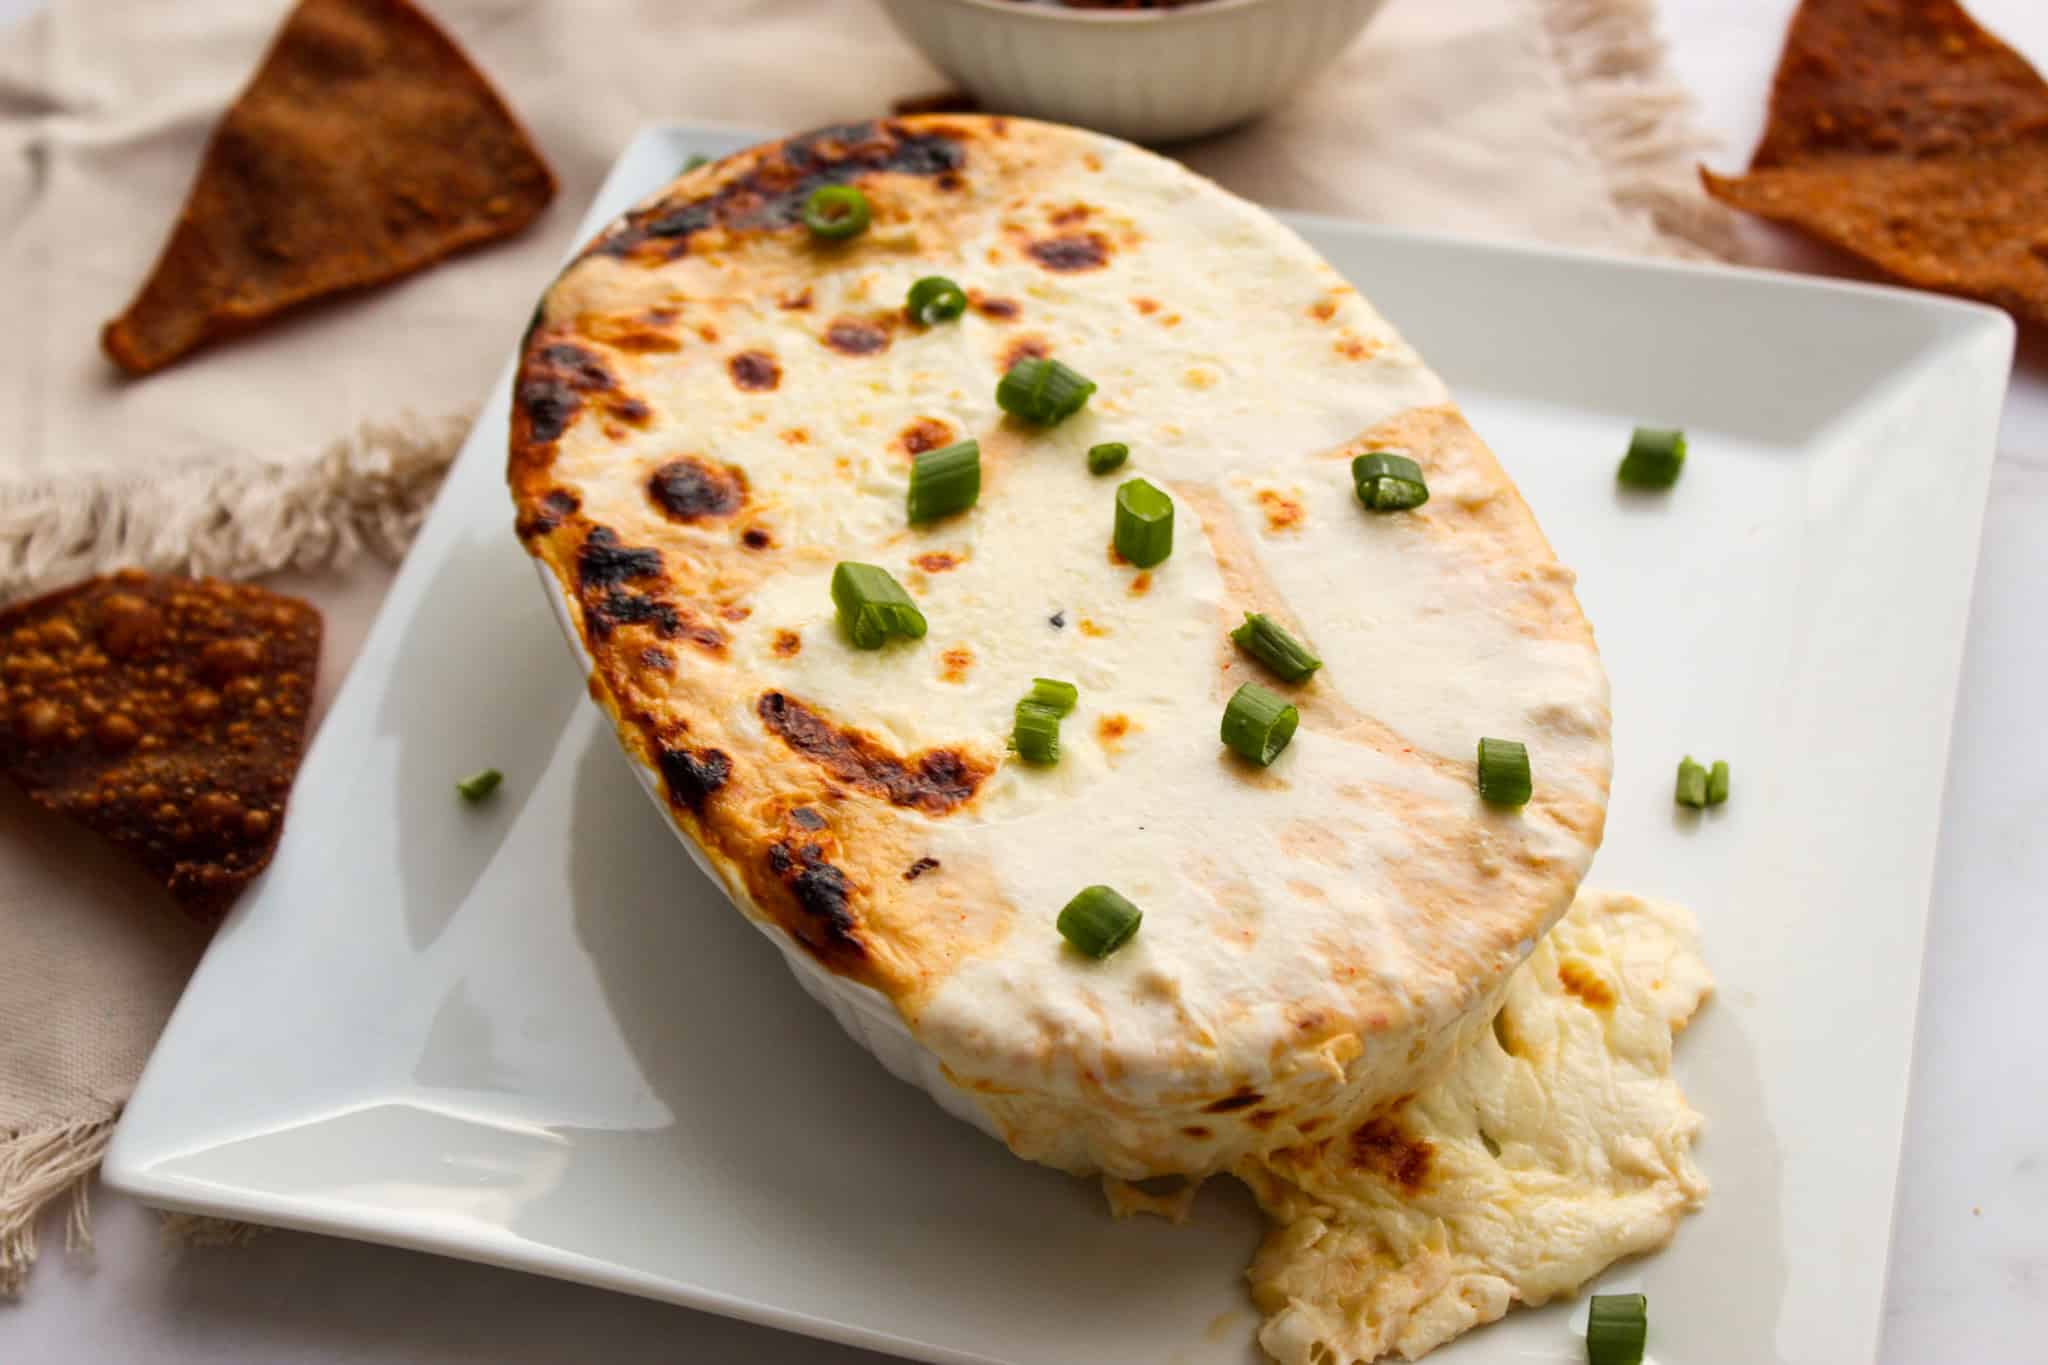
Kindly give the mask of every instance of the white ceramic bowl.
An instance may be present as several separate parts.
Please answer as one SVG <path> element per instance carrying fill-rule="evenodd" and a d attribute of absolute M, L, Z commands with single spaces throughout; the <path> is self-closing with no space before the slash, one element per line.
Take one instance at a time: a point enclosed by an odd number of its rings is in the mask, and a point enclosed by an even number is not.
<path fill-rule="evenodd" d="M 1170 10 L 1091 10 L 1070 8 L 1053 0 L 881 0 L 895 26 L 987 110 L 1069 123 L 1140 142 L 1166 142 L 1219 131 L 1250 119 L 1279 103 L 1333 61 L 1381 7 L 1385 0 L 1204 0 Z"/>

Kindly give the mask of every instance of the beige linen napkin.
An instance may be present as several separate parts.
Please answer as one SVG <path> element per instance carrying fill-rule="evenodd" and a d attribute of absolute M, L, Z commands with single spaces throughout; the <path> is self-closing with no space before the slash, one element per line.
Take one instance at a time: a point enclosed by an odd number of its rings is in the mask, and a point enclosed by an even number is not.
<path fill-rule="evenodd" d="M 639 125 L 689 118 L 789 130 L 883 112 L 889 99 L 941 89 L 947 83 L 862 0 L 425 0 L 526 120 L 563 182 L 560 199 L 521 239 L 466 254 L 397 284 L 311 310 L 140 381 L 123 381 L 99 355 L 96 336 L 148 270 L 218 114 L 247 77 L 287 7 L 282 0 L 54 0 L 52 10 L 0 36 L 0 333 L 0 599 L 125 562 L 249 576 L 288 567 L 330 617 L 326 689 L 345 665 L 386 580 L 358 551 L 395 558 L 415 527 L 474 405 L 488 387 L 606 168 Z M 1178 149 L 1187 162 L 1253 199 L 1409 227 L 1638 253 L 1698 254 L 1720 245 L 1726 220 L 1696 192 L 1683 100 L 1661 71 L 1650 0 L 1394 0 L 1336 67 L 1287 106 L 1249 129 Z M 36 1212 L 68 1188 L 82 1192 L 142 1063 L 202 946 L 161 895 L 90 842 L 10 794 L 0 797 L 0 1293 L 17 1287 L 33 1255 Z"/>

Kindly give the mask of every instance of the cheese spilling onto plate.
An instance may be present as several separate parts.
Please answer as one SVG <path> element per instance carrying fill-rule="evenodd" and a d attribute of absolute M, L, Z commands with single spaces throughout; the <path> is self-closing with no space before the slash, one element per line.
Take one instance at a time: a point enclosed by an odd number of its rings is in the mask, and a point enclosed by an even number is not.
<path fill-rule="evenodd" d="M 1672 1076 L 1673 1041 L 1712 989 L 1691 915 L 1681 908 L 1620 894 L 1584 891 L 1512 980 L 1493 1028 L 1466 1047 L 1448 1072 L 1412 1099 L 1324 1142 L 1239 1167 L 1274 1223 L 1249 1272 L 1255 1301 L 1267 1317 L 1259 1341 L 1281 1365 L 1348 1365 L 1394 1354 L 1412 1360 L 1521 1303 L 1537 1304 L 1573 1291 L 1617 1259 L 1661 1247 L 1684 1215 L 1700 1208 L 1709 1187 L 1690 1155 L 1701 1121 Z"/>

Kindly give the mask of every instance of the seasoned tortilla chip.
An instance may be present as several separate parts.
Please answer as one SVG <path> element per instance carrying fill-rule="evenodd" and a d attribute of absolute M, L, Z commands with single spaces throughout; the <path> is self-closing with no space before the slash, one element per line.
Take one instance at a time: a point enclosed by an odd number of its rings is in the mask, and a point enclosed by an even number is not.
<path fill-rule="evenodd" d="M 184 907 L 203 922 L 216 921 L 272 856 L 302 749 L 322 637 L 319 613 L 301 601 L 250 586 L 125 572 L 84 582 L 0 612 L 0 765 L 39 805 L 71 816 L 117 844 L 163 880 Z"/>
<path fill-rule="evenodd" d="M 106 325 L 102 345 L 113 360 L 132 374 L 153 371 L 206 342 L 244 330 L 307 300 L 396 278 L 470 245 L 512 235 L 532 220 L 554 195 L 555 180 L 513 115 L 459 49 L 410 0 L 304 0 L 289 17 L 252 81 L 215 130 L 179 220 L 149 279 L 125 313 Z"/>
<path fill-rule="evenodd" d="M 1805 0 L 1792 22 L 1775 79 L 1768 127 L 1745 176 L 1724 178 L 1702 168 L 1702 179 L 1712 195 L 1746 211 L 1794 225 L 1915 285 L 1983 298 L 2037 322 L 2048 322 L 2048 86 L 2023 58 L 1983 29 L 1954 0 Z"/>

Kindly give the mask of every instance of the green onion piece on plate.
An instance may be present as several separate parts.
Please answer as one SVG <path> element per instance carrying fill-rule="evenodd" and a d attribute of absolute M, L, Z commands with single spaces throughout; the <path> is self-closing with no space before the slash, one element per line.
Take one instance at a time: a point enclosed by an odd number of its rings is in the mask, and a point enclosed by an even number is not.
<path fill-rule="evenodd" d="M 1113 889 L 1102 885 L 1093 885 L 1082 890 L 1062 909 L 1057 920 L 1057 930 L 1074 948 L 1092 958 L 1103 959 L 1125 944 L 1138 931 L 1143 913 Z"/>
<path fill-rule="evenodd" d="M 1674 798 L 1677 804 L 1697 809 L 1708 805 L 1708 770 L 1688 756 L 1683 758 L 1677 769 Z"/>
<path fill-rule="evenodd" d="M 1120 485 L 1117 491 L 1113 539 L 1116 550 L 1125 559 L 1140 568 L 1149 568 L 1165 560 L 1171 554 L 1173 539 L 1174 506 L 1169 496 L 1142 478 L 1133 478 Z"/>
<path fill-rule="evenodd" d="M 865 195 L 855 187 L 843 185 L 826 185 L 816 189 L 807 197 L 801 212 L 802 221 L 815 237 L 830 240 L 847 239 L 864 232 L 871 222 L 871 208 Z"/>
<path fill-rule="evenodd" d="M 474 803 L 484 800 L 497 790 L 503 781 L 503 774 L 495 768 L 487 768 L 457 782 L 456 789 L 463 800 Z"/>
<path fill-rule="evenodd" d="M 1663 489 L 1672 486 L 1680 476 L 1687 449 L 1686 437 L 1682 431 L 1669 429 L 1635 428 L 1628 449 L 1618 469 L 1617 478 L 1623 484 L 1638 489 Z"/>
<path fill-rule="evenodd" d="M 842 628 L 857 649 L 879 649 L 892 635 L 919 639 L 927 633 L 927 621 L 907 593 L 888 572 L 874 565 L 841 561 L 834 570 L 831 591 Z"/>
<path fill-rule="evenodd" d="M 1590 1300 L 1586 1339 L 1588 1365 L 1639 1365 L 1643 1359 L 1647 1336 L 1647 1303 L 1644 1295 L 1593 1295 Z"/>
<path fill-rule="evenodd" d="M 1031 692 L 1025 700 L 1030 703 L 1045 706 L 1061 716 L 1068 714 L 1075 708 L 1078 700 L 1078 689 L 1073 683 L 1044 678 L 1034 678 Z"/>
<path fill-rule="evenodd" d="M 1354 457 L 1351 470 L 1357 496 L 1363 505 L 1373 511 L 1409 510 L 1428 502 L 1429 494 L 1421 467 L 1412 458 L 1389 452 L 1372 452 Z"/>
<path fill-rule="evenodd" d="M 1269 617 L 1261 613 L 1246 613 L 1243 624 L 1231 632 L 1231 638 L 1240 648 L 1257 659 L 1280 678 L 1290 682 L 1301 682 L 1322 666 L 1321 661 Z"/>
<path fill-rule="evenodd" d="M 981 485 L 980 451 L 977 441 L 970 439 L 936 450 L 915 455 L 910 476 L 907 497 L 907 519 L 913 523 L 930 521 L 968 509 L 977 502 Z"/>
<path fill-rule="evenodd" d="M 1013 364 L 998 384 L 995 400 L 1004 412 L 1039 425 L 1054 425 L 1081 410 L 1097 387 L 1095 383 L 1057 360 L 1026 356 Z"/>
<path fill-rule="evenodd" d="M 1023 761 L 1042 766 L 1057 764 L 1059 756 L 1059 733 L 1062 713 L 1050 706 L 1026 699 L 1015 706 L 1013 730 L 1009 745 Z"/>
<path fill-rule="evenodd" d="M 1099 475 L 1114 471 L 1125 463 L 1129 454 L 1129 447 L 1126 443 L 1114 442 L 1094 445 L 1087 451 L 1087 466 L 1091 474 Z"/>
<path fill-rule="evenodd" d="M 694 154 L 685 160 L 679 173 L 684 174 L 710 163 L 711 158 L 701 154 Z"/>
<path fill-rule="evenodd" d="M 1299 723 L 1299 710 L 1284 698 L 1254 683 L 1244 683 L 1228 701 L 1221 723 L 1220 734 L 1223 743 L 1244 758 L 1261 767 L 1269 766 L 1287 746 Z"/>
<path fill-rule="evenodd" d="M 958 318 L 964 313 L 968 303 L 967 295 L 955 281 L 941 276 L 929 276 L 918 279 L 908 290 L 906 305 L 908 315 L 916 322 L 928 326 Z"/>
<path fill-rule="evenodd" d="M 1716 806 L 1724 803 L 1728 799 L 1730 782 L 1729 765 L 1724 761 L 1715 761 L 1712 766 L 1706 779 L 1705 798 L 1707 806 Z"/>
<path fill-rule="evenodd" d="M 1520 806 L 1528 803 L 1533 791 L 1531 768 L 1526 747 L 1521 742 L 1483 737 L 1478 743 L 1477 760 L 1478 788 L 1483 799 L 1492 804 L 1508 806 Z"/>

